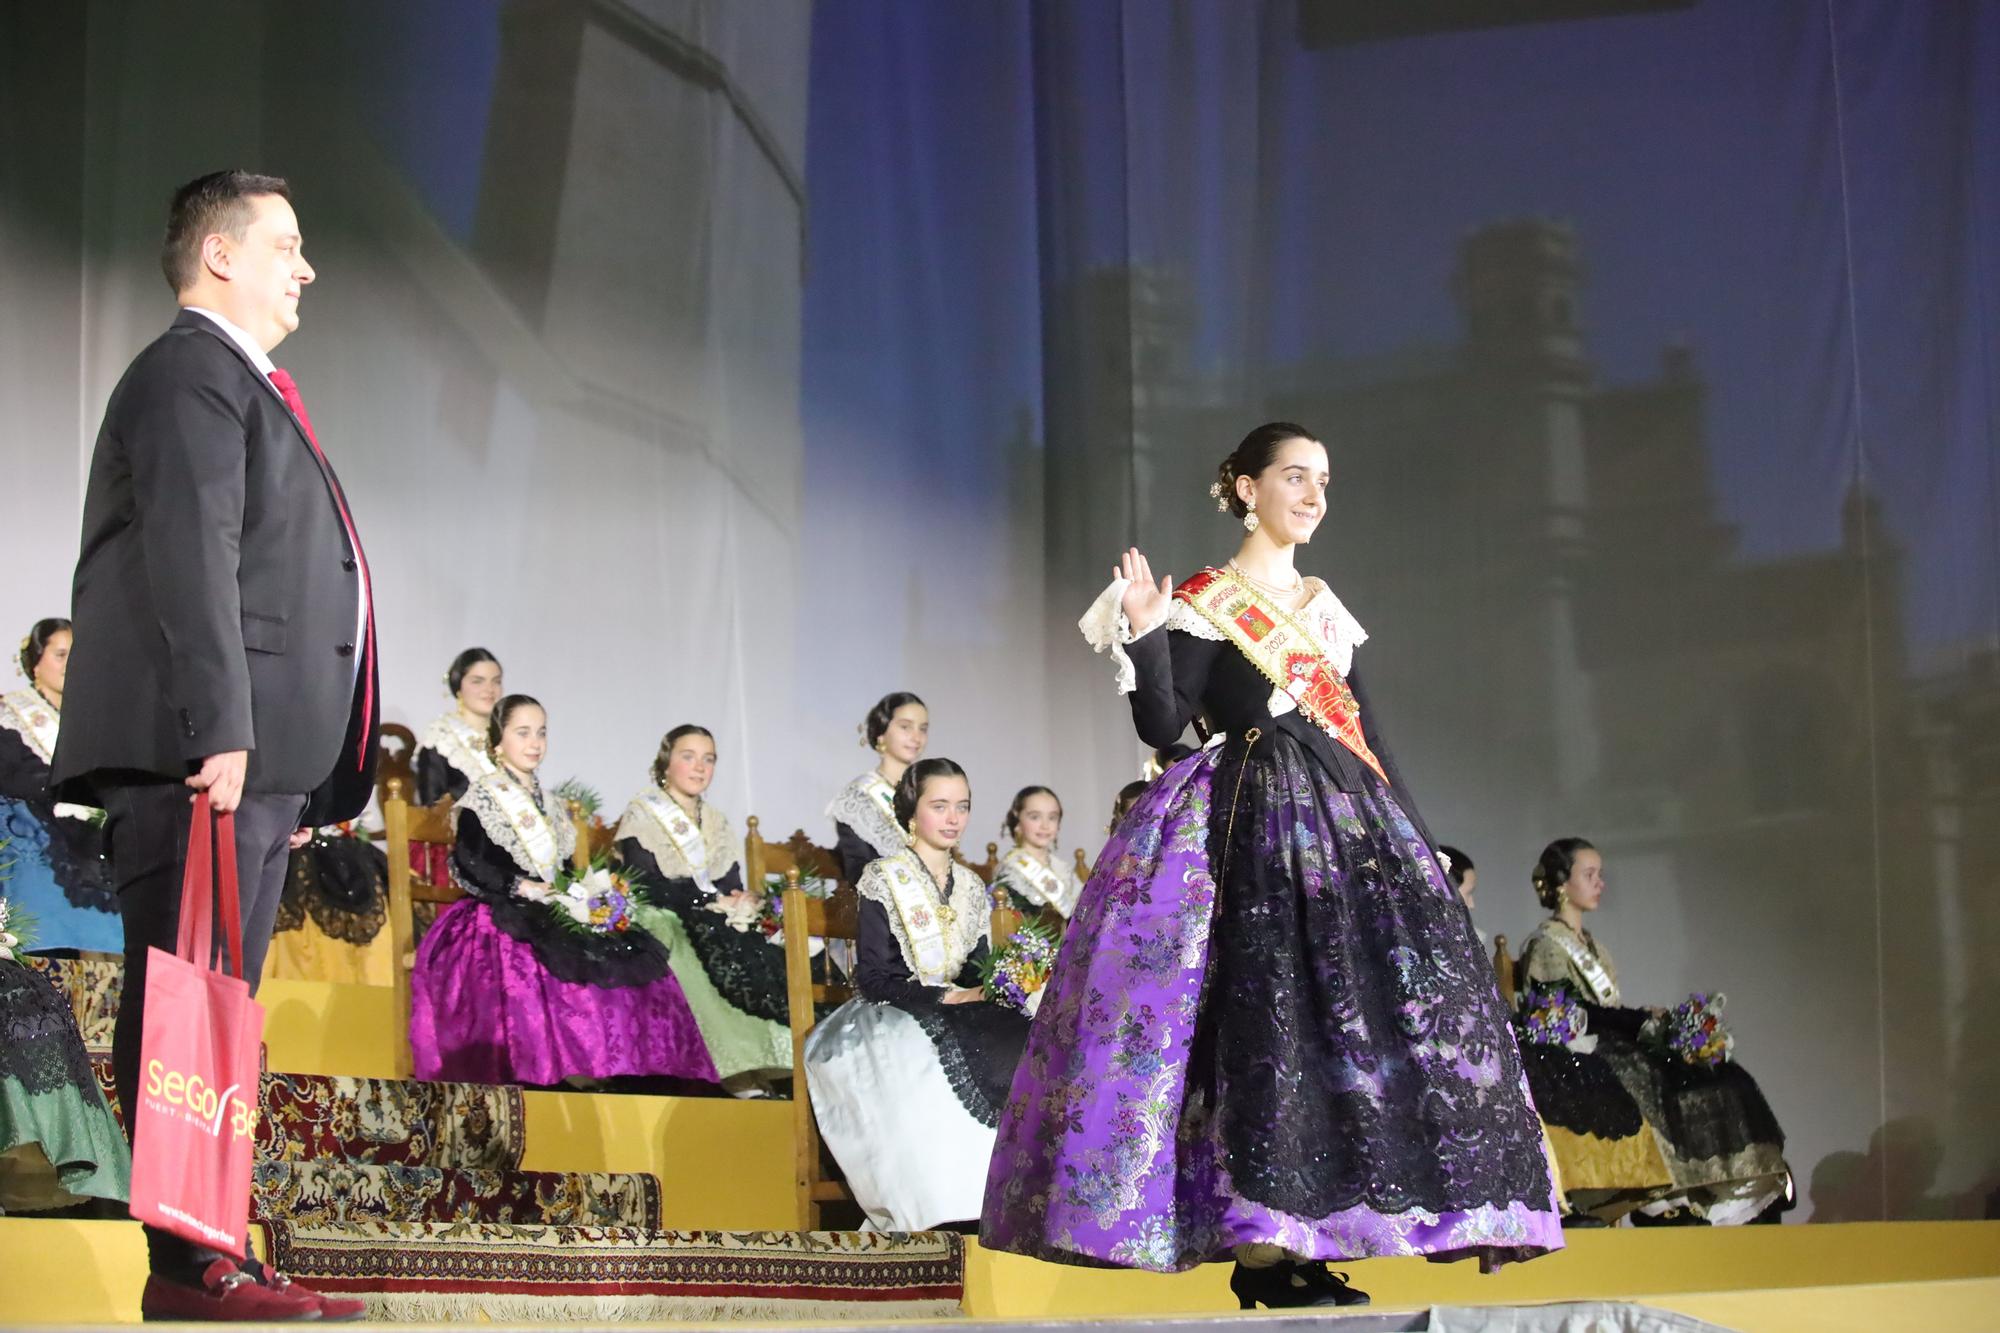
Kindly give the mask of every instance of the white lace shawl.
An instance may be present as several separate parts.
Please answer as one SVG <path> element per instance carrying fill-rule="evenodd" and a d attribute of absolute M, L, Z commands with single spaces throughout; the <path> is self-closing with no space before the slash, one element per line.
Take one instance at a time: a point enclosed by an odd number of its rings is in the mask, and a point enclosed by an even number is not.
<path fill-rule="evenodd" d="M 455 712 L 448 712 L 434 719 L 425 729 L 418 743 L 418 750 L 430 750 L 441 755 L 450 766 L 466 776 L 469 782 L 476 782 L 496 771 L 497 766 L 486 752 L 486 736 Z"/>
<path fill-rule="evenodd" d="M 995 878 L 1028 900 L 1042 906 L 1053 906 L 1065 919 L 1069 917 L 1081 892 L 1082 883 L 1077 877 L 1072 866 L 1061 857 L 1052 856 L 1049 866 L 1043 867 L 1025 847 L 1016 846 L 1002 856 Z M 1042 883 L 1042 874 L 1053 878 L 1053 893 Z"/>
<path fill-rule="evenodd" d="M 670 878 L 694 878 L 695 873 L 679 846 L 642 799 L 643 793 L 629 803 L 614 833 L 614 840 L 634 839 L 654 857 L 662 874 Z M 707 856 L 706 873 L 712 885 L 739 862 L 739 848 L 726 815 L 711 803 L 704 801 L 701 805 L 701 833 Z"/>
<path fill-rule="evenodd" d="M 541 874 L 520 833 L 500 802 L 495 789 L 501 783 L 513 783 L 511 776 L 502 771 L 475 782 L 449 813 L 455 831 L 458 820 L 470 810 L 492 843 L 507 851 L 528 878 L 538 878 Z M 570 863 L 576 844 L 575 827 L 561 801 L 554 796 L 553 789 L 543 783 L 541 809 L 552 830 L 557 850 L 557 872 Z"/>
<path fill-rule="evenodd" d="M 870 785 L 881 780 L 880 775 L 871 769 L 857 777 L 839 791 L 826 808 L 825 817 L 838 823 L 844 823 L 884 857 L 896 855 L 907 847 L 906 839 L 870 792 Z"/>
<path fill-rule="evenodd" d="M 961 972 L 969 956 L 990 931 L 990 915 L 985 885 L 971 868 L 953 862 L 950 902 L 956 914 L 954 926 L 944 933 L 947 984 Z M 885 857 L 869 863 L 856 886 L 859 896 L 882 905 L 905 963 L 913 976 L 922 976 L 887 875 L 885 863 L 900 860 L 912 866 L 934 907 L 937 902 L 936 881 L 914 851 L 907 847 L 893 857 Z"/>
<path fill-rule="evenodd" d="M 1136 689 L 1136 669 L 1124 647 L 1143 635 L 1134 635 L 1120 603 L 1130 581 L 1118 575 L 1078 621 L 1078 627 L 1094 651 L 1108 654 L 1115 664 L 1117 693 L 1126 695 Z M 1290 615 L 1321 644 L 1337 671 L 1344 677 L 1350 673 L 1354 651 L 1370 637 L 1322 579 L 1308 577 L 1312 595 L 1304 607 Z M 1221 631 L 1179 598 L 1171 600 L 1165 620 L 1144 633 L 1155 633 L 1161 628 L 1178 629 L 1205 640 L 1224 641 Z M 1286 691 L 1273 689 L 1268 711 L 1274 716 L 1296 709 L 1296 702 Z"/>

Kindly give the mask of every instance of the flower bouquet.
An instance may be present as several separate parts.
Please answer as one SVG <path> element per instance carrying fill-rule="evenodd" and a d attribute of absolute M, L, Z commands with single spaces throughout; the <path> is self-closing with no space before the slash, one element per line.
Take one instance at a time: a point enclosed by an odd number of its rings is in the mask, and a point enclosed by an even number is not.
<path fill-rule="evenodd" d="M 1529 989 L 1516 1022 L 1523 1040 L 1530 1043 L 1587 1049 L 1579 1044 L 1587 1039 L 1588 1015 L 1576 993 L 1566 984 L 1536 984 Z"/>
<path fill-rule="evenodd" d="M 1734 1037 L 1722 1023 L 1721 1014 L 1726 1004 L 1726 994 L 1695 993 L 1676 1006 L 1647 1020 L 1640 1032 L 1642 1042 L 1665 1054 L 1677 1057 L 1691 1065 L 1711 1068 L 1733 1059 Z"/>
<path fill-rule="evenodd" d="M 1029 924 L 1015 932 L 1002 947 L 989 953 L 982 967 L 982 985 L 987 999 L 1013 1007 L 1032 1017 L 1039 1007 L 1042 992 L 1052 969 L 1058 945 L 1055 933 L 1038 924 Z"/>
<path fill-rule="evenodd" d="M 706 909 L 723 915 L 731 928 L 743 933 L 756 933 L 769 943 L 780 946 L 784 943 L 783 895 L 786 888 L 786 876 L 773 872 L 765 876 L 761 891 L 748 889 L 732 895 L 717 897 L 706 904 Z M 829 897 L 834 885 L 829 880 L 801 878 L 800 886 L 808 897 L 823 898 Z"/>
<path fill-rule="evenodd" d="M 32 945 L 34 920 L 30 915 L 22 911 L 10 900 L 0 897 L 0 961 L 21 961 L 23 953 Z"/>
<path fill-rule="evenodd" d="M 625 876 L 614 872 L 601 861 L 580 872 L 570 869 L 562 870 L 551 887 L 520 890 L 520 895 L 528 900 L 545 905 L 563 928 L 579 932 L 608 935 L 621 934 L 635 927 L 631 912 L 631 884 Z"/>

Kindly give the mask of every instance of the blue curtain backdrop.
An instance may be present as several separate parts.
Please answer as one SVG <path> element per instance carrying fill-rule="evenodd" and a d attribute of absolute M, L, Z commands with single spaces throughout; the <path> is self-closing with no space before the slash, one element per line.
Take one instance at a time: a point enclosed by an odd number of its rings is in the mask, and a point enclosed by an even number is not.
<path fill-rule="evenodd" d="M 1365 650 L 1381 712 L 1433 826 L 1481 866 L 1480 921 L 1520 941 L 1536 918 L 1526 874 L 1543 841 L 1583 833 L 1605 849 L 1612 888 L 1597 924 L 1638 1002 L 1668 1003 L 1695 986 L 1727 991 L 1741 1047 L 1790 1129 L 1806 1212 L 1823 1218 L 1977 1213 L 1995 1184 L 2000 853 L 2000 493 L 1995 476 L 2000 13 L 1989 6 L 1881 2 L 1601 5 L 1597 18 L 1481 26 L 1478 5 L 1393 6 L 1432 31 L 1378 36 L 1382 7 L 1341 3 L 932 5 L 825 0 L 815 8 L 804 414 L 810 470 L 882 501 L 881 556 L 911 575 L 912 594 L 868 611 L 843 667 L 863 695 L 872 642 L 971 642 L 1021 665 L 1005 706 L 1047 725 L 1063 793 L 1090 817 L 1133 768 L 1134 748 L 1104 673 L 1068 627 L 1128 542 L 1182 574 L 1233 546 L 1204 493 L 1213 465 L 1250 424 L 1284 415 L 1324 433 L 1334 459 L 1334 518 L 1303 563 L 1329 578 L 1375 637 Z M 1039 512 L 1004 487 L 1024 422 L 1038 452 Z M 1047 609 L 1038 657 L 1014 606 L 1038 588 Z M 1002 536 L 1040 524 L 1033 558 L 1003 565 Z"/>

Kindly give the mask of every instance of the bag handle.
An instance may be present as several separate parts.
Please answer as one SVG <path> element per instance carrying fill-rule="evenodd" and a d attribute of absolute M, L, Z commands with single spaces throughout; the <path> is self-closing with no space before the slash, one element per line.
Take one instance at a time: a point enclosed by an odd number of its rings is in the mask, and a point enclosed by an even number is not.
<path fill-rule="evenodd" d="M 209 795 L 203 791 L 195 797 L 185 865 L 177 945 L 178 956 L 205 969 L 212 967 L 217 891 L 228 960 L 227 973 L 242 979 L 244 973 L 240 901 L 233 813 L 215 813 Z"/>

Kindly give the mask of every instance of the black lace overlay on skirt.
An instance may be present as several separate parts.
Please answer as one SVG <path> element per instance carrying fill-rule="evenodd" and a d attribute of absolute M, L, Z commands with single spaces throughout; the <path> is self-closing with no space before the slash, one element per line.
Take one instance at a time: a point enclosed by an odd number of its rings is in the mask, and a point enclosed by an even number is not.
<path fill-rule="evenodd" d="M 1214 1126 L 1237 1194 L 1296 1217 L 1321 1218 L 1357 1205 L 1391 1213 L 1417 1208 L 1449 1212 L 1551 1198 L 1540 1125 L 1521 1090 L 1522 1062 L 1491 966 L 1456 895 L 1424 874 L 1426 854 L 1415 825 L 1382 784 L 1349 798 L 1298 738 L 1274 727 L 1249 753 L 1232 737 L 1216 775 L 1208 848 L 1219 884 L 1207 986 L 1189 1069 L 1189 1123 Z"/>
<path fill-rule="evenodd" d="M 753 1017 L 783 1024 L 789 1020 L 784 947 L 768 942 L 760 932 L 734 930 L 723 915 L 706 907 L 713 899 L 691 878 L 642 873 L 636 877 L 635 893 L 645 904 L 674 913 L 680 920 L 696 958 L 724 1000 Z M 727 895 L 740 888 L 739 868 L 733 867 L 715 885 L 718 894 Z M 627 849 L 626 862 L 630 866 L 636 857 Z"/>
<path fill-rule="evenodd" d="M 1757 1144 L 1782 1148 L 1785 1137 L 1755 1078 L 1732 1061 L 1712 1068 L 1697 1066 L 1629 1041 L 1600 1039 L 1599 1049 L 1638 1104 L 1680 1158 L 1697 1161 L 1734 1156 Z"/>
<path fill-rule="evenodd" d="M 648 985 L 669 973 L 669 955 L 666 946 L 650 933 L 636 927 L 620 933 L 568 930 L 553 920 L 553 908 L 512 897 L 496 900 L 484 898 L 495 925 L 512 937 L 530 945 L 540 963 L 559 980 L 611 989 Z"/>
<path fill-rule="evenodd" d="M 1639 1108 L 1604 1058 L 1592 1052 L 1577 1053 L 1567 1047 L 1521 1040 L 1519 1050 L 1537 1110 L 1547 1123 L 1574 1132 L 1610 1140 L 1638 1134 L 1645 1124 Z"/>
<path fill-rule="evenodd" d="M 69 1004 L 47 977 L 16 962 L 0 960 L 0 1076 L 17 1080 L 29 1095 L 43 1095 L 68 1087 L 87 1092 L 97 1086 Z"/>
<path fill-rule="evenodd" d="M 118 916 L 119 908 L 104 827 L 98 823 L 56 816 L 53 801 L 17 799 L 7 803 L 5 817 L 0 819 L 0 839 L 42 847 L 52 878 L 71 907 Z M 8 858 L 5 849 L 0 847 L 0 864 Z"/>
<path fill-rule="evenodd" d="M 319 835 L 291 853 L 276 926 L 277 931 L 301 929 L 308 915 L 329 938 L 358 947 L 373 942 L 386 922 L 387 894 L 387 860 L 384 852 L 368 840 L 344 836 Z"/>
<path fill-rule="evenodd" d="M 1026 1015 L 1006 1005 L 986 1001 L 949 1005 L 929 998 L 912 1001 L 895 1001 L 896 1006 L 909 1014 L 931 1040 L 950 1087 L 968 1114 L 983 1126 L 996 1127 L 1024 1048 L 1030 1024 Z"/>

